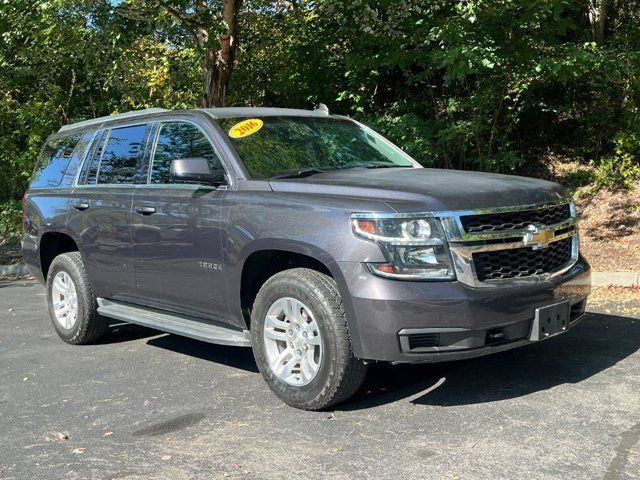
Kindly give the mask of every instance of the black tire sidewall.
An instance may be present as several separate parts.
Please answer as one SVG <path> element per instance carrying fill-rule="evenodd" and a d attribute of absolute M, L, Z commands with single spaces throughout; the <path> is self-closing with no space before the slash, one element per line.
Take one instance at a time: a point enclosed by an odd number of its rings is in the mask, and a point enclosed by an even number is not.
<path fill-rule="evenodd" d="M 311 408 L 317 400 L 325 395 L 327 390 L 331 388 L 336 372 L 335 360 L 338 355 L 334 313 L 328 301 L 315 289 L 309 284 L 299 282 L 292 278 L 286 277 L 281 277 L 268 282 L 261 290 L 256 300 L 252 314 L 251 332 L 254 355 L 258 367 L 272 391 L 286 403 L 301 408 Z M 293 386 L 286 383 L 277 376 L 271 369 L 266 353 L 263 333 L 266 314 L 270 306 L 281 297 L 291 297 L 300 301 L 310 308 L 316 320 L 320 332 L 323 351 L 322 359 L 319 371 L 309 384 L 302 386 Z"/>
<path fill-rule="evenodd" d="M 78 340 L 90 319 L 93 300 L 91 292 L 87 290 L 83 280 L 83 276 L 81 270 L 82 266 L 78 264 L 71 254 L 62 254 L 55 258 L 50 267 L 47 276 L 46 287 L 47 301 L 51 320 L 56 332 L 65 342 L 72 343 L 77 343 Z M 52 298 L 52 288 L 53 280 L 56 274 L 62 271 L 66 272 L 71 278 L 75 286 L 78 302 L 77 320 L 71 329 L 66 329 L 59 324 L 55 317 Z"/>

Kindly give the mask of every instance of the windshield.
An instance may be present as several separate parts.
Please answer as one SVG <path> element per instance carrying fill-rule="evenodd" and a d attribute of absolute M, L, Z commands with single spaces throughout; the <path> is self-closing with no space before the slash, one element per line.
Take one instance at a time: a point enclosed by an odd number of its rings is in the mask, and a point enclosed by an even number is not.
<path fill-rule="evenodd" d="M 279 117 L 226 118 L 217 120 L 253 178 L 268 178 L 292 176 L 305 176 L 331 170 L 354 168 L 377 168 L 410 167 L 414 166 L 408 156 L 369 128 L 361 126 L 351 120 L 326 117 L 283 116 Z"/>

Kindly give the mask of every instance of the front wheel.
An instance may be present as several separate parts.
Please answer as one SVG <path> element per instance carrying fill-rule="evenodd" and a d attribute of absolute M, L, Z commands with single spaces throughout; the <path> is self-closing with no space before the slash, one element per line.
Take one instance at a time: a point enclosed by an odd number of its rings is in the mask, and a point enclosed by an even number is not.
<path fill-rule="evenodd" d="M 271 390 L 286 403 L 294 407 L 309 410 L 317 410 L 334 405 L 351 397 L 361 385 L 366 375 L 366 364 L 353 356 L 345 314 L 341 298 L 334 280 L 326 275 L 310 269 L 299 268 L 278 273 L 269 279 L 258 292 L 252 313 L 251 331 L 253 350 L 257 365 Z"/>

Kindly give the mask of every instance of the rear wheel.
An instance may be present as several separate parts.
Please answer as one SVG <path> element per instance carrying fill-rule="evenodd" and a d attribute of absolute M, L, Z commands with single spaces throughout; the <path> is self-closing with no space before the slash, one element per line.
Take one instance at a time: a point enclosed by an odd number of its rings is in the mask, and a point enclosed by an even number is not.
<path fill-rule="evenodd" d="M 107 321 L 98 314 L 96 298 L 87 279 L 81 257 L 79 252 L 69 252 L 57 256 L 52 262 L 48 272 L 46 285 L 49 310 L 53 325 L 57 333 L 65 342 L 73 344 L 83 344 L 95 341 L 106 332 L 108 325 Z"/>
<path fill-rule="evenodd" d="M 251 333 L 254 354 L 258 367 L 272 391 L 286 403 L 297 408 L 316 410 L 334 405 L 351 397 L 361 385 L 366 375 L 366 364 L 353 356 L 346 319 L 340 295 L 333 279 L 317 271 L 302 268 L 284 271 L 273 276 L 263 285 L 257 296 L 252 313 Z"/>

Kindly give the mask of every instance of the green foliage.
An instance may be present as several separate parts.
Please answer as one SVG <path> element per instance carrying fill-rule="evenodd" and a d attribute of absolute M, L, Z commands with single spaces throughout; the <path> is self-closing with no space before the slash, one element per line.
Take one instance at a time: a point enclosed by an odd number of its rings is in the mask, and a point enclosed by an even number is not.
<path fill-rule="evenodd" d="M 232 105 L 310 107 L 323 101 L 335 112 L 350 115 L 381 131 L 426 166 L 483 170 L 511 173 L 536 170 L 531 165 L 549 156 L 581 160 L 583 166 L 572 182 L 592 181 L 596 187 L 624 187 L 639 177 L 640 131 L 640 3 L 636 0 L 609 0 L 604 39 L 593 38 L 585 0 L 402 0 L 303 0 L 295 2 L 245 0 L 240 18 L 238 50 L 227 101 Z M 198 107 L 202 93 L 201 55 L 208 44 L 196 41 L 184 21 L 152 0 L 45 0 L 0 0 L 0 204 L 14 202 L 2 209 L 3 218 L 14 218 L 16 204 L 26 187 L 35 157 L 45 138 L 62 124 L 91 117 L 151 106 L 174 108 Z M 226 28 L 221 18 L 221 0 L 206 0 L 204 10 L 195 9 L 193 0 L 170 0 L 162 3 L 206 25 L 213 38 Z"/>
<path fill-rule="evenodd" d="M 629 188 L 635 180 L 640 179 L 640 131 L 633 132 L 624 132 L 617 136 L 614 142 L 615 146 L 614 153 L 601 159 L 595 170 L 593 181 L 595 187 L 600 188 L 605 187 L 614 188 L 618 187 Z"/>
<path fill-rule="evenodd" d="M 428 139 L 442 165 L 508 172 L 516 170 L 524 163 L 515 157 L 534 158 L 549 150 L 595 159 L 613 147 L 611 142 L 624 115 L 637 109 L 638 43 L 625 43 L 625 49 L 608 45 L 598 46 L 590 41 L 582 3 L 561 0 L 537 1 L 502 1 L 428 2 L 409 0 L 401 3 L 363 0 L 344 6 L 342 2 L 326 1 L 327 13 L 343 18 L 339 33 L 345 41 L 346 87 L 337 97 L 353 111 L 376 117 L 382 112 L 404 118 L 407 114 L 430 126 Z M 629 16 L 619 30 L 625 31 L 638 21 Z M 620 86 L 627 88 L 630 95 L 624 95 Z"/>
<path fill-rule="evenodd" d="M 193 48 L 179 48 L 170 42 L 174 37 L 158 35 L 162 30 L 152 22 L 139 22 L 115 13 L 110 3 L 87 0 L 57 0 L 34 2 L 28 0 L 4 1 L 0 2 L 0 111 L 0 204 L 20 198 L 26 187 L 37 155 L 46 138 L 63 124 L 102 115 L 151 106 L 174 108 L 188 108 L 195 105 L 200 95 L 199 59 Z"/>
<path fill-rule="evenodd" d="M 9 238 L 16 237 L 20 231 L 21 227 L 22 210 L 20 201 L 13 200 L 5 202 L 0 210 L 0 237 Z"/>

